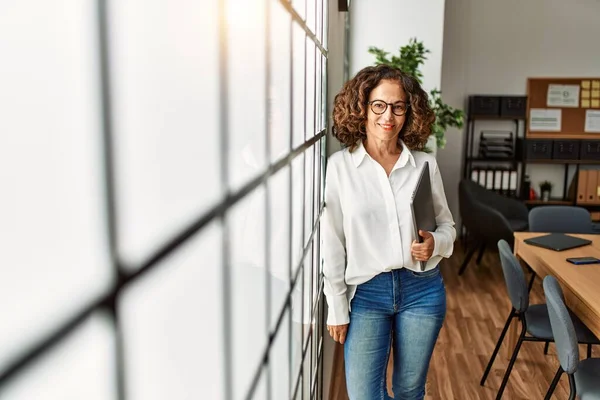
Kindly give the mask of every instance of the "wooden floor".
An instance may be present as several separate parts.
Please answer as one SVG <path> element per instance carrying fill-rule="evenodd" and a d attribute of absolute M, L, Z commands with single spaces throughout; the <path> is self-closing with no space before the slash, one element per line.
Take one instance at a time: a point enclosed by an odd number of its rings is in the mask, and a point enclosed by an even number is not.
<path fill-rule="evenodd" d="M 428 377 L 426 400 L 449 400 L 494 399 L 508 363 L 506 341 L 501 348 L 484 387 L 478 384 L 510 311 L 511 307 L 507 293 L 497 251 L 487 250 L 480 265 L 476 266 L 474 257 L 463 275 L 459 277 L 457 273 L 464 256 L 463 250 L 458 244 L 451 258 L 443 261 L 441 268 L 447 291 L 447 316 L 434 352 Z M 543 343 L 525 342 L 522 346 L 502 399 L 521 400 L 543 399 L 558 366 L 554 344 L 550 345 L 549 355 L 543 355 Z M 341 356 L 339 367 L 335 367 L 330 399 L 340 400 L 347 399 Z M 530 298 L 530 305 L 544 302 L 541 280 L 537 277 Z M 564 374 L 554 394 L 553 399 L 568 399 L 568 377 Z M 600 357 L 600 349 L 595 348 L 593 356 Z M 582 345 L 579 352 L 585 357 L 586 349 Z M 341 352 L 336 351 L 335 359 Z"/>

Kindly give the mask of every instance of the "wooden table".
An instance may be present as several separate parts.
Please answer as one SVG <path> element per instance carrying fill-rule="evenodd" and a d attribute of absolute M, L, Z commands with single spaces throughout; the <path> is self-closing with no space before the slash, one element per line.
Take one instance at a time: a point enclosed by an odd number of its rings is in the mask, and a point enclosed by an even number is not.
<path fill-rule="evenodd" d="M 600 264 L 574 265 L 565 260 L 569 257 L 581 257 L 590 256 L 600 258 L 600 235 L 587 235 L 571 234 L 575 236 L 592 240 L 592 245 L 585 246 L 559 252 L 527 244 L 523 241 L 529 238 L 543 235 L 544 233 L 518 232 L 514 235 L 515 239 L 514 254 L 526 263 L 535 271 L 536 275 L 543 279 L 547 275 L 553 275 L 560 283 L 564 293 L 566 302 L 569 307 L 589 328 L 594 334 L 600 337 Z M 515 347 L 518 335 L 517 326 L 514 320 L 509 335 L 509 353 Z"/>

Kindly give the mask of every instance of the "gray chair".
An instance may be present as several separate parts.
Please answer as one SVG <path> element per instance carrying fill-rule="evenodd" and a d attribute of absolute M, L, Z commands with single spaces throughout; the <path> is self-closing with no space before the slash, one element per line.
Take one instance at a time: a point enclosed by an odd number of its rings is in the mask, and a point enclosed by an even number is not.
<path fill-rule="evenodd" d="M 565 304 L 561 287 L 553 276 L 545 276 L 543 284 L 551 327 L 555 340 L 560 366 L 544 399 L 550 398 L 563 372 L 567 373 L 569 377 L 570 391 L 569 400 L 574 400 L 577 395 L 583 400 L 600 399 L 600 358 L 590 358 L 580 361 L 576 329 L 573 319 Z"/>
<path fill-rule="evenodd" d="M 498 392 L 496 399 L 500 399 L 503 393 L 523 341 L 545 342 L 554 341 L 546 304 L 529 305 L 529 293 L 523 270 L 519 262 L 512 252 L 508 243 L 504 240 L 500 240 L 497 245 L 499 250 L 501 263 L 508 294 L 512 304 L 512 308 L 479 385 L 484 385 L 512 319 L 517 317 L 521 324 L 521 331 Z M 577 317 L 573 315 L 576 336 L 579 343 L 588 344 L 588 356 L 591 352 L 591 344 L 600 344 L 598 339 Z"/>
<path fill-rule="evenodd" d="M 479 249 L 477 264 L 479 264 L 486 246 L 496 246 L 499 239 L 505 239 L 512 247 L 514 231 L 526 231 L 528 227 L 528 209 L 521 201 L 501 195 L 485 188 L 477 183 L 467 179 L 462 179 L 459 183 L 459 209 L 462 222 L 470 237 L 474 239 L 472 245 L 465 248 L 467 252 L 459 270 L 459 275 L 462 275 L 474 253 Z"/>
<path fill-rule="evenodd" d="M 592 234 L 597 232 L 594 231 L 590 213 L 585 208 L 573 206 L 541 206 L 532 209 L 529 213 L 529 230 L 533 232 L 566 233 Z"/>
<path fill-rule="evenodd" d="M 540 206 L 532 209 L 529 213 L 529 223 L 530 231 L 535 232 L 563 233 L 595 234 L 594 226 L 592 222 L 590 213 L 585 208 L 573 206 Z M 532 274 L 529 284 L 530 290 L 536 275 Z M 543 353 L 547 354 L 548 346 L 546 346 Z"/>

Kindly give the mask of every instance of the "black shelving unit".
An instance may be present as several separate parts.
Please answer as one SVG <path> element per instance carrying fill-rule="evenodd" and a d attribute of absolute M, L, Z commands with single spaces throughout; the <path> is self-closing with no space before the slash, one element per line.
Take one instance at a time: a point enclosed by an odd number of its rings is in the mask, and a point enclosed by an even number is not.
<path fill-rule="evenodd" d="M 471 179 L 474 170 L 499 171 L 509 171 L 509 187 L 514 187 L 514 191 L 501 189 L 500 193 L 513 197 L 519 195 L 520 188 L 524 177 L 524 167 L 521 168 L 521 175 L 519 169 L 522 143 L 519 136 L 521 127 L 524 128 L 526 109 L 526 96 L 473 95 L 468 98 L 466 129 L 466 135 L 464 143 L 464 154 L 462 174 L 464 178 Z M 512 152 L 503 157 L 487 157 L 482 154 L 480 146 L 475 146 L 477 134 L 481 137 L 483 132 L 494 132 L 490 130 L 484 131 L 476 131 L 476 125 L 477 121 L 512 121 L 514 130 L 504 132 L 511 132 Z M 499 186 L 505 188 L 504 181 Z M 495 180 L 491 186 L 497 186 Z"/>

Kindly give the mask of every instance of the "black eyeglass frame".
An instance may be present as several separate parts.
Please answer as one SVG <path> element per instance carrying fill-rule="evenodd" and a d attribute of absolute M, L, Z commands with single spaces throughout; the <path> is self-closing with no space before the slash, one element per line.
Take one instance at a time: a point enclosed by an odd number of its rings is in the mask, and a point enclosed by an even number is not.
<path fill-rule="evenodd" d="M 381 115 L 385 113 L 390 105 L 392 108 L 392 114 L 396 115 L 397 116 L 401 116 L 406 115 L 407 112 L 410 107 L 410 103 L 404 101 L 400 101 L 393 103 L 387 103 L 382 100 L 376 100 L 378 99 L 367 102 L 367 105 L 369 105 L 372 112 L 377 115 Z M 386 106 L 383 112 L 379 113 L 375 111 L 374 111 L 372 107 L 374 102 L 379 102 L 387 105 Z M 398 103 L 402 103 L 405 105 L 405 109 L 403 113 L 401 114 L 397 114 L 393 111 L 395 105 L 398 105 Z"/>

